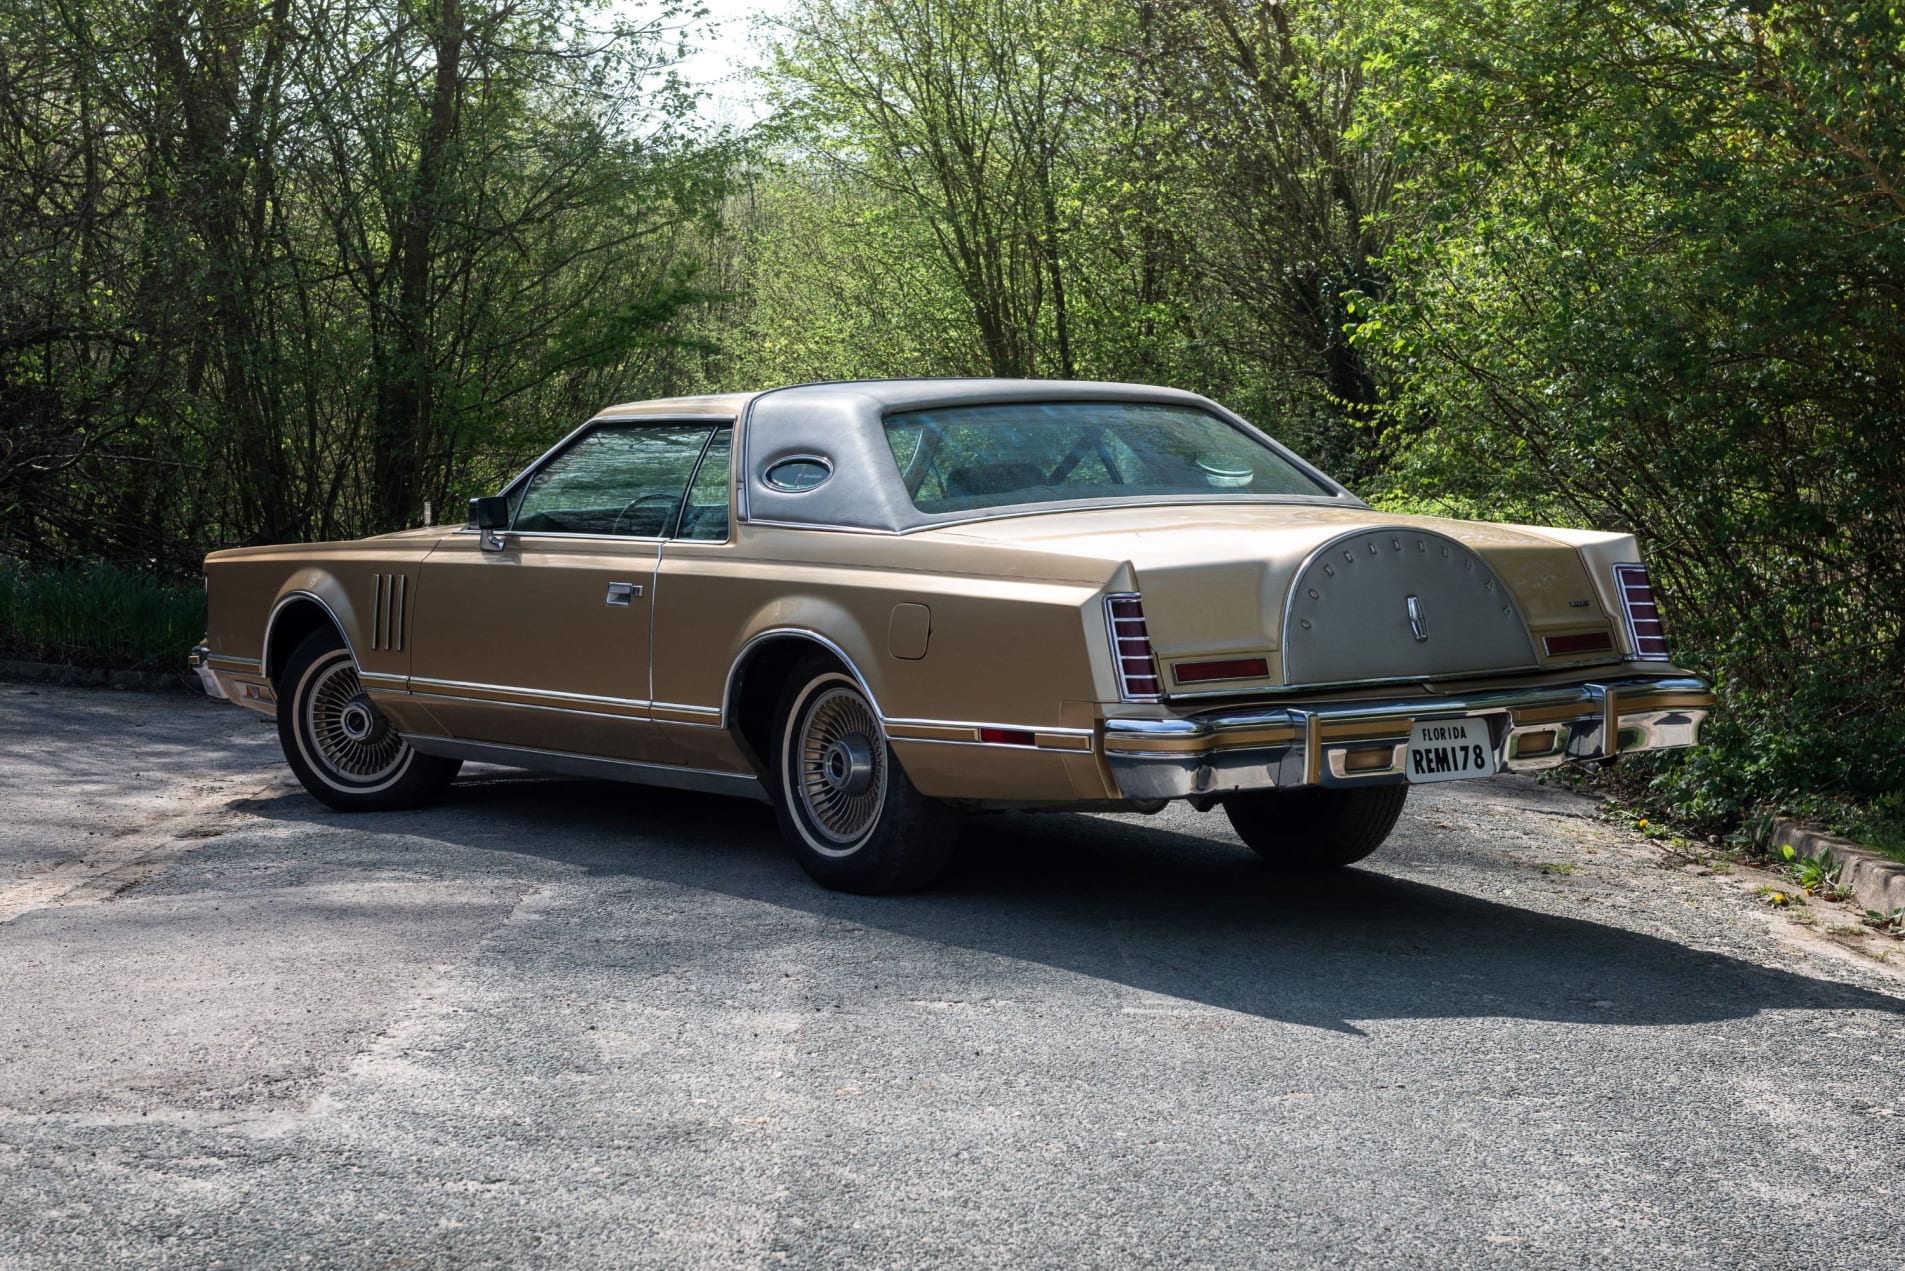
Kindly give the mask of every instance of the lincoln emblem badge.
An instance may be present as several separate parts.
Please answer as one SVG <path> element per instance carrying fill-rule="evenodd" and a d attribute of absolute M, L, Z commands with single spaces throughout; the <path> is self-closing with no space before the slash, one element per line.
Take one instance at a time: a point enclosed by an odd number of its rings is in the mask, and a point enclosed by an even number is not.
<path fill-rule="evenodd" d="M 1406 597 L 1406 606 L 1410 624 L 1416 642 L 1426 642 L 1429 638 L 1427 622 L 1423 607 L 1417 595 L 1411 594 Z"/>

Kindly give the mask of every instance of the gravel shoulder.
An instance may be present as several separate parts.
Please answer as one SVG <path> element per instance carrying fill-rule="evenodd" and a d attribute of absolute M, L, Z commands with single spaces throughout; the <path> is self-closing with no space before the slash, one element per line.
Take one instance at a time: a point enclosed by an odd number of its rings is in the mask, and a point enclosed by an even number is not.
<path fill-rule="evenodd" d="M 657 1266 L 1496 1265 L 1905 1266 L 1905 984 L 1894 967 L 1767 910 L 1747 876 L 1663 867 L 1659 846 L 1596 818 L 1588 800 L 1516 777 L 1417 790 L 1393 841 L 1364 867 L 1322 883 L 1267 871 L 1221 818 L 1176 806 L 1158 817 L 996 816 L 974 822 L 946 884 L 922 897 L 860 899 L 816 890 L 781 850 L 767 809 L 705 797 L 473 769 L 441 807 L 379 818 L 331 814 L 291 783 L 268 722 L 229 707 L 175 696 L 0 685 L 0 1265 Z"/>

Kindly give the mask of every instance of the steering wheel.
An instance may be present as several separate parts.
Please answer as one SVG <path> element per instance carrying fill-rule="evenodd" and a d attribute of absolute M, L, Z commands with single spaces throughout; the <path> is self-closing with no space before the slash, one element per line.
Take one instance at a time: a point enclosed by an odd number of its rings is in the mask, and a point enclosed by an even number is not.
<path fill-rule="evenodd" d="M 623 522 L 628 519 L 645 505 L 662 504 L 666 509 L 660 518 L 656 533 L 656 537 L 665 537 L 680 502 L 675 496 L 665 494 L 648 494 L 640 496 L 626 504 L 616 516 L 611 527 L 611 534 L 621 534 Z"/>

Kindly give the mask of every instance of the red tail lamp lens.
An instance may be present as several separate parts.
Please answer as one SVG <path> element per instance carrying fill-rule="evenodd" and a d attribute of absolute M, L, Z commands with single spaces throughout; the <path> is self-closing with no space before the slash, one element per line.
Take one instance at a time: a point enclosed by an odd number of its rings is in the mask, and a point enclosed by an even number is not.
<path fill-rule="evenodd" d="M 1669 654 L 1663 626 L 1647 570 L 1642 564 L 1615 564 L 1614 571 L 1628 625 L 1635 658 L 1665 660 Z"/>
<path fill-rule="evenodd" d="M 1548 655 L 1554 657 L 1600 652 L 1611 652 L 1613 648 L 1611 634 L 1606 631 L 1590 633 L 1545 637 L 1544 642 Z"/>
<path fill-rule="evenodd" d="M 1106 610 L 1121 695 L 1126 701 L 1156 701 L 1161 695 L 1161 683 L 1149 637 L 1140 597 L 1133 592 L 1107 596 Z"/>
<path fill-rule="evenodd" d="M 1269 676 L 1267 659 L 1259 658 L 1244 659 L 1218 660 L 1189 663 L 1178 663 L 1173 668 L 1174 680 L 1180 684 L 1228 680 L 1259 679 Z"/>

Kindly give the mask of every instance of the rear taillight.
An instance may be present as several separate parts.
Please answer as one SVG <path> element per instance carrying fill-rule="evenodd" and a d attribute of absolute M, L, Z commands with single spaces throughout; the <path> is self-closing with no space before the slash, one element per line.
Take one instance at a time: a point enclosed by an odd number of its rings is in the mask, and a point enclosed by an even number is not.
<path fill-rule="evenodd" d="M 1605 630 L 1596 632 L 1544 637 L 1544 646 L 1549 657 L 1575 656 L 1584 654 L 1612 652 L 1613 644 L 1611 634 Z"/>
<path fill-rule="evenodd" d="M 1120 593 L 1107 596 L 1105 605 L 1121 699 L 1130 702 L 1155 702 L 1161 697 L 1161 685 L 1139 595 L 1135 593 Z"/>
<path fill-rule="evenodd" d="M 1269 673 L 1267 660 L 1262 658 L 1249 658 L 1176 663 L 1173 668 L 1174 680 L 1180 684 L 1232 680 L 1266 678 Z"/>
<path fill-rule="evenodd" d="M 1666 660 L 1669 655 L 1663 625 L 1646 567 L 1637 563 L 1614 565 L 1614 572 L 1635 657 L 1641 659 Z"/>

